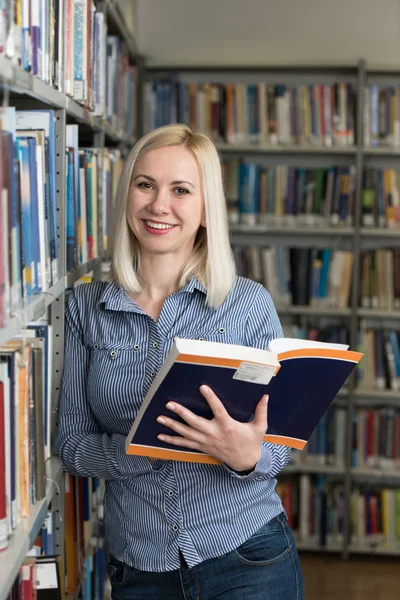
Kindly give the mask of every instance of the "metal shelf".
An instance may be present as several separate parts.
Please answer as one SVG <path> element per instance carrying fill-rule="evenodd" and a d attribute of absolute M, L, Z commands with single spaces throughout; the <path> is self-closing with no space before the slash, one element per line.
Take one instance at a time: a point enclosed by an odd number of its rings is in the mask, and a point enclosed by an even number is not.
<path fill-rule="evenodd" d="M 387 156 L 396 156 L 400 155 L 400 148 L 386 147 L 364 147 L 363 152 L 366 156 L 370 155 Z"/>
<path fill-rule="evenodd" d="M 15 335 L 30 322 L 38 319 L 43 316 L 48 306 L 65 291 L 66 287 L 69 287 L 82 276 L 100 265 L 101 259 L 95 258 L 68 274 L 66 278 L 61 278 L 59 282 L 44 292 L 25 300 L 25 304 L 18 313 L 12 316 L 7 326 L 0 329 L 0 346 Z"/>
<path fill-rule="evenodd" d="M 44 292 L 25 300 L 24 305 L 19 312 L 12 316 L 7 326 L 3 328 L 0 328 L 0 347 L 2 345 L 16 334 L 31 321 L 39 319 L 45 312 L 47 308 L 55 299 L 61 295 L 65 288 L 65 282 L 63 277 L 59 282 Z"/>
<path fill-rule="evenodd" d="M 353 236 L 355 231 L 354 227 L 342 226 L 344 227 L 331 227 L 323 225 L 289 225 L 257 224 L 253 225 L 239 224 L 230 224 L 230 232 L 237 234 L 256 234 L 263 233 L 289 235 L 299 235 L 316 236 L 320 235 L 329 236 Z"/>
<path fill-rule="evenodd" d="M 370 237 L 400 237 L 400 228 L 394 229 L 389 228 L 371 227 L 372 228 L 365 227 L 361 227 L 360 232 L 361 236 Z"/>
<path fill-rule="evenodd" d="M 115 26 L 126 43 L 130 53 L 133 58 L 137 57 L 138 51 L 135 39 L 128 29 L 124 20 L 124 17 L 117 2 L 114 0 L 106 0 L 106 6 L 107 20 L 112 22 L 114 26 Z"/>
<path fill-rule="evenodd" d="M 364 407 L 368 406 L 373 407 L 377 405 L 388 407 L 400 407 L 400 391 L 372 389 L 355 388 L 354 393 L 357 407 Z"/>
<path fill-rule="evenodd" d="M 356 312 L 358 317 L 374 319 L 400 319 L 400 310 L 390 310 L 392 311 L 382 309 L 366 308 L 358 308 Z"/>
<path fill-rule="evenodd" d="M 397 484 L 400 483 L 400 470 L 393 467 L 389 468 L 376 468 L 356 467 L 351 469 L 351 474 L 353 478 L 373 480 L 380 482 L 381 480 L 388 481 L 392 481 Z"/>
<path fill-rule="evenodd" d="M 60 92 L 23 69 L 21 66 L 14 64 L 6 58 L 0 56 L 0 78 L 2 82 L 7 84 L 13 92 L 30 96 L 33 100 L 41 102 L 57 109 L 65 109 L 67 114 L 79 122 L 89 127 L 95 132 L 103 132 L 109 138 L 114 141 L 125 143 L 132 146 L 135 140 L 133 138 L 115 130 L 109 123 L 102 118 L 96 117 L 88 110 L 81 105 L 72 98 Z"/>
<path fill-rule="evenodd" d="M 293 315 L 315 316 L 338 317 L 350 317 L 352 312 L 350 308 L 345 308 L 341 309 L 332 307 L 321 307 L 299 306 L 279 306 L 279 304 L 276 304 L 276 309 L 278 314 Z"/>
<path fill-rule="evenodd" d="M 361 546 L 354 544 L 350 544 L 348 548 L 349 553 L 358 554 L 366 554 L 388 556 L 400 556 L 400 548 L 394 548 L 378 546 L 374 547 L 373 545 L 369 546 Z"/>
<path fill-rule="evenodd" d="M 339 544 L 337 543 L 326 546 L 322 546 L 316 542 L 309 541 L 311 542 L 296 541 L 296 547 L 298 551 L 309 552 L 334 553 L 341 553 L 343 550 L 343 544 Z"/>
<path fill-rule="evenodd" d="M 86 263 L 78 267 L 73 271 L 68 273 L 66 277 L 66 288 L 71 287 L 78 279 L 92 270 L 99 266 L 101 262 L 101 258 L 95 258 Z"/>
<path fill-rule="evenodd" d="M 238 144 L 216 143 L 217 149 L 221 152 L 244 153 L 280 154 L 297 154 L 340 155 L 355 155 L 356 151 L 356 146 L 340 147 L 311 146 L 289 145 L 284 145 L 270 146 L 258 144 Z"/>
<path fill-rule="evenodd" d="M 290 464 L 285 467 L 281 473 L 283 474 L 300 474 L 307 473 L 311 474 L 315 473 L 316 474 L 337 475 L 344 476 L 345 472 L 345 467 L 338 467 L 330 465 L 316 464 L 318 463 L 307 463 L 294 464 Z"/>
<path fill-rule="evenodd" d="M 33 544 L 39 532 L 47 513 L 48 507 L 63 477 L 63 471 L 58 457 L 51 457 L 47 463 L 47 473 L 48 483 L 45 498 L 35 504 L 32 508 L 29 517 L 24 518 L 17 527 L 9 541 L 9 545 L 1 554 L 0 587 L 0 600 L 6 600 L 10 589 L 24 560 L 26 554 Z"/>

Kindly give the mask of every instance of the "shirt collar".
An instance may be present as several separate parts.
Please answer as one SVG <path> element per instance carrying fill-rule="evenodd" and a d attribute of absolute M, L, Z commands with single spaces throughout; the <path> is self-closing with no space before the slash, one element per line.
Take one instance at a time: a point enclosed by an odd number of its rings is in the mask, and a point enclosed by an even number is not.
<path fill-rule="evenodd" d="M 98 301 L 97 305 L 99 308 L 102 303 L 107 311 L 108 310 L 130 312 L 143 312 L 141 308 L 135 303 L 118 283 L 114 282 L 108 282 L 105 287 Z M 206 288 L 200 283 L 196 277 L 194 277 L 180 290 L 176 293 L 192 293 L 197 290 L 204 294 L 208 294 Z"/>

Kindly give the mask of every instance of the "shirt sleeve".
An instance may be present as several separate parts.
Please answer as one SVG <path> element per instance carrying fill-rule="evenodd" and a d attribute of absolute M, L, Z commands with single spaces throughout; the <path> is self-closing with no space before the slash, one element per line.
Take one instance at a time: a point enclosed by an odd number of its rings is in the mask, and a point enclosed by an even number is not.
<path fill-rule="evenodd" d="M 283 336 L 283 332 L 281 324 L 271 297 L 267 290 L 261 284 L 258 289 L 253 303 L 250 309 L 247 320 L 245 324 L 246 337 L 245 341 L 246 345 L 261 349 L 267 349 L 268 343 L 272 340 Z M 291 453 L 290 447 L 263 442 L 262 447 L 260 460 L 252 471 L 241 473 L 235 472 L 226 465 L 225 466 L 234 477 L 253 479 L 268 479 L 273 478 L 288 464 Z"/>
<path fill-rule="evenodd" d="M 74 290 L 68 296 L 65 318 L 65 346 L 64 365 L 60 401 L 58 434 L 56 444 L 64 469 L 71 474 L 86 477 L 100 477 L 106 479 L 122 479 L 142 474 L 153 470 L 150 461 L 145 457 L 130 456 L 125 453 L 125 436 L 117 433 L 109 435 L 100 431 L 97 421 L 88 403 L 86 390 L 90 353 L 83 340 L 83 330 L 79 312 L 79 308 Z"/>

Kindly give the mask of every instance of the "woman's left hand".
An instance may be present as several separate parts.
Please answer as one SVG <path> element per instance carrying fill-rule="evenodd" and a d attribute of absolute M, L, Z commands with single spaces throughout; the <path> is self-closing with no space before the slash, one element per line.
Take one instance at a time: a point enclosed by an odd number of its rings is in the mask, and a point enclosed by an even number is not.
<path fill-rule="evenodd" d="M 180 404 L 169 402 L 165 407 L 177 414 L 184 420 L 186 425 L 164 415 L 157 418 L 158 422 L 168 427 L 179 435 L 159 435 L 158 439 L 177 446 L 197 450 L 214 457 L 227 465 L 235 471 L 245 471 L 252 470 L 260 460 L 262 442 L 267 429 L 267 408 L 268 396 L 264 395 L 258 404 L 252 421 L 244 423 L 237 421 L 230 417 L 222 403 L 210 388 L 204 385 L 199 388 L 212 410 L 214 418 L 210 420 L 198 416 Z"/>

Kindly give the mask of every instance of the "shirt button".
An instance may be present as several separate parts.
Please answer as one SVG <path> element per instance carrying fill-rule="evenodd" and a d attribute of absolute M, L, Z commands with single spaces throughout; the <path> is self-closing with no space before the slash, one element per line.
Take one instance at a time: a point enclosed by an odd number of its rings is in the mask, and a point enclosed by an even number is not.
<path fill-rule="evenodd" d="M 134 350 L 139 350 L 140 349 L 140 345 L 139 344 L 135 344 L 134 346 Z"/>
<path fill-rule="evenodd" d="M 158 348 L 159 344 L 158 342 L 153 342 L 152 346 L 154 347 L 152 348 Z"/>
<path fill-rule="evenodd" d="M 205 338 L 201 337 L 200 336 L 199 341 L 204 341 L 204 339 Z"/>
<path fill-rule="evenodd" d="M 219 333 L 221 333 L 221 334 L 225 333 L 225 328 L 221 327 L 220 329 L 219 327 Z"/>
<path fill-rule="evenodd" d="M 172 527 L 172 529 L 174 532 L 178 531 L 179 528 L 178 525 L 174 524 Z"/>
<path fill-rule="evenodd" d="M 170 490 L 169 492 L 168 490 L 168 494 L 170 497 L 174 496 L 174 491 Z"/>
<path fill-rule="evenodd" d="M 97 350 L 99 346 L 98 345 L 96 342 L 93 346 L 94 349 Z"/>
<path fill-rule="evenodd" d="M 156 374 L 153 370 L 150 374 L 151 377 L 155 377 Z"/>
<path fill-rule="evenodd" d="M 115 359 L 117 355 L 117 352 L 114 350 L 113 349 L 110 353 L 110 357 L 113 359 Z"/>

